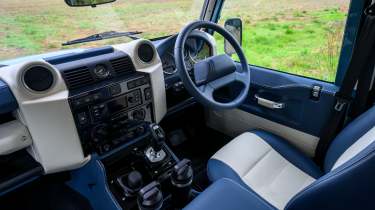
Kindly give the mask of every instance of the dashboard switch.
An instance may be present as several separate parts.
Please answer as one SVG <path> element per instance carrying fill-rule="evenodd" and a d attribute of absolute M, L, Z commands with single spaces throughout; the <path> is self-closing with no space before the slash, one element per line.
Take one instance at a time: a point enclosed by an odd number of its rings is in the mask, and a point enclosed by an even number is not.
<path fill-rule="evenodd" d="M 120 84 L 116 84 L 110 87 L 110 92 L 112 96 L 120 94 L 122 90 L 121 91 L 121 87 Z"/>
<path fill-rule="evenodd" d="M 77 118 L 80 125 L 85 125 L 89 122 L 87 113 L 86 112 L 82 112 L 82 113 L 77 114 Z"/>
<path fill-rule="evenodd" d="M 151 100 L 152 96 L 151 88 L 146 88 L 144 91 L 145 100 Z"/>

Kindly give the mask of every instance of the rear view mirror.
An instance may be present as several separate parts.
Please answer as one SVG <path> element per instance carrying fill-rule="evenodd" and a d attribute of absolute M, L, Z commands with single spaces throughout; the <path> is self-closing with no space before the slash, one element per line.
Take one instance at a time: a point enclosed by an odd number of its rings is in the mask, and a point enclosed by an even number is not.
<path fill-rule="evenodd" d="M 229 31 L 231 33 L 241 46 L 242 46 L 242 22 L 240 18 L 231 18 L 226 20 L 224 25 L 225 29 Z M 236 53 L 234 49 L 230 43 L 226 40 L 224 42 L 224 49 L 226 54 L 230 56 Z"/>
<path fill-rule="evenodd" d="M 78 7 L 87 6 L 96 7 L 98 5 L 102 4 L 111 3 L 117 0 L 65 0 L 66 4 L 67 4 L 72 7 Z"/>

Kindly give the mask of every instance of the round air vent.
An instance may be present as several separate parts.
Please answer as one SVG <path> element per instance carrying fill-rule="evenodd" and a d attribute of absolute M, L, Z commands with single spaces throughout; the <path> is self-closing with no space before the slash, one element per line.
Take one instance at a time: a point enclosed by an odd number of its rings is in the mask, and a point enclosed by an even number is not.
<path fill-rule="evenodd" d="M 149 63 L 154 59 L 155 53 L 154 48 L 150 43 L 144 42 L 146 43 L 141 43 L 138 48 L 138 56 L 141 61 L 145 63 Z"/>
<path fill-rule="evenodd" d="M 54 77 L 53 72 L 49 69 L 45 67 L 41 66 L 35 66 L 31 67 L 26 70 L 25 71 L 23 75 L 23 81 L 26 87 L 31 90 L 38 92 L 42 92 L 47 90 L 51 88 L 54 82 Z"/>

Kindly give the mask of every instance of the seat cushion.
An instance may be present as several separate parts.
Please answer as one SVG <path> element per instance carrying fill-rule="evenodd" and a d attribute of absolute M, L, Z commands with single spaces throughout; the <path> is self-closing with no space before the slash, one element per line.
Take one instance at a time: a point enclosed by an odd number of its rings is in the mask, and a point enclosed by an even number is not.
<path fill-rule="evenodd" d="M 322 173 L 316 165 L 311 160 L 281 138 L 263 131 L 254 131 L 245 133 L 237 137 L 226 145 L 211 158 L 208 163 L 208 175 L 211 181 L 215 181 L 224 178 L 229 178 L 255 192 L 278 209 L 283 209 L 291 198 L 322 175 Z"/>
<path fill-rule="evenodd" d="M 220 179 L 214 183 L 202 193 L 182 210 L 275 210 L 275 208 L 261 198 L 256 194 L 247 190 L 242 186 L 231 180 L 227 179 Z"/>

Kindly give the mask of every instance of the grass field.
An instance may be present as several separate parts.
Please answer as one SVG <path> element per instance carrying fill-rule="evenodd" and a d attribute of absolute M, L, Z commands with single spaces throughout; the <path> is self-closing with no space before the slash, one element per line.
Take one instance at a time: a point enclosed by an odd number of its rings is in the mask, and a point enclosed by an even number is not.
<path fill-rule="evenodd" d="M 6 2 L 0 0 L 0 60 L 20 56 L 57 50 L 62 49 L 61 44 L 62 42 L 100 32 L 114 30 L 120 31 L 137 30 L 144 31 L 143 37 L 149 38 L 176 33 L 188 22 L 198 18 L 204 0 L 119 0 L 115 3 L 94 8 L 71 8 L 66 6 L 62 0 L 15 0 Z M 244 24 L 244 39 L 243 48 L 251 64 L 262 66 L 329 81 L 334 81 L 347 13 L 350 0 L 226 0 L 221 19 L 221 24 L 228 17 L 241 17 Z M 128 41 L 126 38 L 102 41 L 74 47 L 92 47 Z M 223 45 L 221 38 L 217 36 L 219 46 Z"/>
<path fill-rule="evenodd" d="M 13 57 L 43 52 L 53 51 L 61 49 L 61 43 L 72 39 L 81 38 L 96 33 L 115 30 L 116 31 L 143 31 L 142 37 L 149 38 L 162 36 L 172 34 L 177 32 L 188 22 L 199 17 L 200 11 L 203 4 L 203 0 L 159 0 L 155 1 L 151 0 L 120 0 L 112 4 L 103 5 L 96 8 L 85 7 L 83 8 L 72 8 L 67 6 L 63 0 L 13 0 L 7 2 L 0 0 L 0 60 Z M 108 44 L 119 43 L 123 41 L 130 41 L 126 38 L 121 38 L 101 41 L 84 45 L 73 45 L 74 48 L 82 46 L 87 47 L 95 47 Z"/>
<path fill-rule="evenodd" d="M 244 21 L 243 37 L 243 49 L 250 63 L 256 65 L 279 70 L 286 71 L 290 73 L 306 76 L 328 81 L 334 81 L 340 53 L 346 17 L 346 11 L 338 8 L 326 8 L 321 10 L 296 12 L 292 14 L 280 14 L 271 17 L 250 22 Z M 221 37 L 216 36 L 220 45 L 219 48 L 223 52 L 223 42 Z"/>

